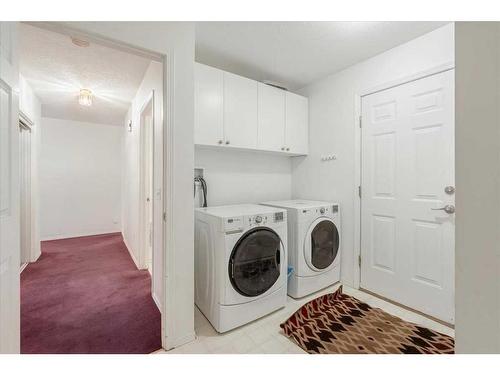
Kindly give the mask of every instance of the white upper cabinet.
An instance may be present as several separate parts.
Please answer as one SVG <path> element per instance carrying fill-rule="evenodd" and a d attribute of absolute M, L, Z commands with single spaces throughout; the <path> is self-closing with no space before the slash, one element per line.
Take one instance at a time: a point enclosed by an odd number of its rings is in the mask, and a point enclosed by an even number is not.
<path fill-rule="evenodd" d="M 285 142 L 287 151 L 294 154 L 302 154 L 304 155 L 308 153 L 308 141 L 309 137 L 308 130 L 308 99 L 299 95 L 290 92 L 286 92 L 286 115 Z"/>
<path fill-rule="evenodd" d="M 227 72 L 201 64 L 195 63 L 195 145 L 228 147 L 281 153 L 293 156 L 308 154 L 308 99 L 304 97 Z"/>
<path fill-rule="evenodd" d="M 286 151 L 285 138 L 285 91 L 259 82 L 258 87 L 258 148 L 263 150 L 274 151 Z"/>
<path fill-rule="evenodd" d="M 257 148 L 258 98 L 258 89 L 257 82 L 246 78 L 229 73 L 224 72 L 224 123 L 225 145 L 240 148 L 249 148 L 253 149 Z"/>
<path fill-rule="evenodd" d="M 194 134 L 195 138 L 195 144 L 208 145 L 214 145 L 221 144 L 224 140 L 223 117 L 223 71 L 201 64 L 195 63 L 195 130 Z"/>

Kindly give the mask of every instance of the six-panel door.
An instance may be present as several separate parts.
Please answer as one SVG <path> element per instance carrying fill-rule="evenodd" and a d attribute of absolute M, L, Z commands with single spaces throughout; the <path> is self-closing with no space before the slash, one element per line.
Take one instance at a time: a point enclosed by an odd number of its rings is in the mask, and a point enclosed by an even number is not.
<path fill-rule="evenodd" d="M 454 322 L 454 238 L 455 214 L 442 208 L 447 205 L 453 206 L 455 201 L 453 192 L 446 188 L 454 185 L 454 102 L 453 71 L 448 71 L 362 97 L 362 158 L 361 243 L 362 262 L 361 271 L 361 287 L 447 322 Z"/>

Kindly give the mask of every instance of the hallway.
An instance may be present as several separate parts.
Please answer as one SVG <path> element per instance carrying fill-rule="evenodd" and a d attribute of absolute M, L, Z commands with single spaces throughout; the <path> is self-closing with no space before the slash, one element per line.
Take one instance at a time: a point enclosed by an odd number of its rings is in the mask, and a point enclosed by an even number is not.
<path fill-rule="evenodd" d="M 160 313 L 151 296 L 151 278 L 148 270 L 138 270 L 129 254 L 120 233 L 48 241 L 42 242 L 42 255 L 36 262 L 28 265 L 21 275 L 21 353 L 149 353 L 161 348 L 161 318 Z"/>

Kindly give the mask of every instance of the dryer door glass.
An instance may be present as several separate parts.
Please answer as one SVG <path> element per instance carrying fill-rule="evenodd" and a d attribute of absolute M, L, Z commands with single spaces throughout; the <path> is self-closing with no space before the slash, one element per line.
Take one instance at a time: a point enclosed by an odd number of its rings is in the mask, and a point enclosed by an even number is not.
<path fill-rule="evenodd" d="M 263 294 L 273 286 L 280 276 L 281 248 L 281 242 L 279 236 L 272 230 L 268 228 L 256 228 L 249 231 L 242 236 L 236 244 L 232 252 L 229 264 L 229 277 L 234 288 L 242 295 L 252 297 Z"/>
<path fill-rule="evenodd" d="M 311 261 L 314 267 L 318 269 L 325 269 L 333 263 L 337 255 L 339 247 L 339 234 L 337 228 L 334 223 L 328 220 L 323 220 L 315 226 L 311 233 Z"/>

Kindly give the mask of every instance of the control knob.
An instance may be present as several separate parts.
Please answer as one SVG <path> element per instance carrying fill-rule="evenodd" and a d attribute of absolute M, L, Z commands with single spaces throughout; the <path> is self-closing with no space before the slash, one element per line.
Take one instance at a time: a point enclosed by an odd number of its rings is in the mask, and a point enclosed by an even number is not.
<path fill-rule="evenodd" d="M 260 216 L 256 216 L 255 219 L 255 223 L 260 224 L 262 221 L 262 217 Z"/>
<path fill-rule="evenodd" d="M 320 212 L 321 214 L 325 214 L 326 211 L 324 207 L 322 207 L 321 209 L 320 207 Z"/>

